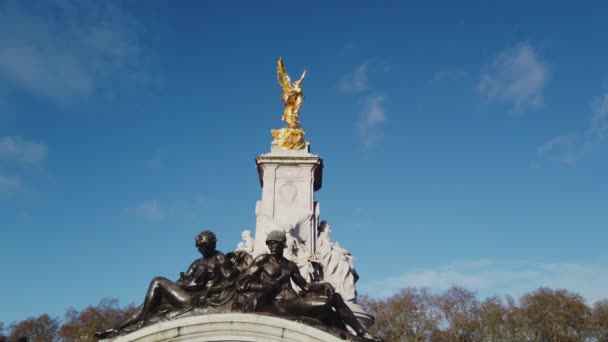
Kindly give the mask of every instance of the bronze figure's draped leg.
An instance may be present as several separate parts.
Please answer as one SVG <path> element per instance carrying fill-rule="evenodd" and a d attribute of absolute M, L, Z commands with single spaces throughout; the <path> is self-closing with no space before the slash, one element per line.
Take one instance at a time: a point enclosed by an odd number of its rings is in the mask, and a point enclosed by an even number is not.
<path fill-rule="evenodd" d="M 376 338 L 369 334 L 359 322 L 339 294 L 335 293 L 334 288 L 328 283 L 307 283 L 300 273 L 297 265 L 283 256 L 286 240 L 285 232 L 276 230 L 268 234 L 266 241 L 270 253 L 261 255 L 256 258 L 251 266 L 237 281 L 237 289 L 241 292 L 247 294 L 254 293 L 253 302 L 250 309 L 257 310 L 271 310 L 281 315 L 300 316 L 315 318 L 327 324 L 332 324 L 342 328 L 347 323 L 359 336 L 369 339 L 376 340 Z M 292 280 L 303 292 L 298 296 L 291 285 Z"/>
<path fill-rule="evenodd" d="M 206 294 L 210 288 L 232 278 L 236 275 L 232 268 L 230 263 L 223 254 L 216 250 L 217 239 L 214 233 L 210 231 L 204 231 L 195 237 L 195 245 L 203 257 L 194 261 L 186 272 L 182 273 L 177 283 L 162 277 L 156 277 L 151 281 L 142 305 L 134 315 L 114 328 L 94 333 L 97 338 L 104 338 L 112 334 L 117 333 L 130 326 L 136 324 L 140 326 L 144 325 L 150 317 L 158 312 L 162 304 L 166 303 L 173 309 L 187 311 L 191 309 L 209 294 Z"/>
<path fill-rule="evenodd" d="M 366 331 L 358 321 L 352 311 L 345 303 L 341 296 L 337 293 L 334 293 L 329 297 L 314 294 L 296 298 L 291 300 L 280 300 L 275 302 L 274 306 L 280 315 L 290 315 L 303 316 L 317 318 L 324 323 L 330 325 L 337 326 L 341 328 L 345 328 L 344 323 L 351 327 L 356 332 L 358 336 L 365 336 Z"/>
<path fill-rule="evenodd" d="M 144 303 L 140 306 L 135 314 L 120 324 L 118 327 L 99 332 L 95 332 L 95 337 L 102 338 L 119 331 L 134 324 L 138 324 L 143 325 L 151 314 L 156 312 L 164 299 L 173 307 L 177 309 L 182 309 L 191 307 L 195 298 L 199 296 L 194 296 L 197 292 L 189 292 L 176 283 L 162 277 L 155 277 L 150 283 L 149 287 L 144 300 Z"/>

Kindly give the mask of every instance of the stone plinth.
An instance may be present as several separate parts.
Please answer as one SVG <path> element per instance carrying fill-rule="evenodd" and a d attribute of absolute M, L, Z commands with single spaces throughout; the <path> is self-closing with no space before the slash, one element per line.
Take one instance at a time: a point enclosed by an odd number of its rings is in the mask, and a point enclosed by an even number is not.
<path fill-rule="evenodd" d="M 193 316 L 157 323 L 111 340 L 102 340 L 116 342 L 131 342 L 186 341 L 190 342 L 209 341 L 261 341 L 322 342 L 336 342 L 344 340 L 316 328 L 300 323 L 275 317 L 254 314 L 232 313 L 214 314 Z"/>
<path fill-rule="evenodd" d="M 295 234 L 300 240 L 304 241 L 308 250 L 314 253 L 316 240 L 316 230 L 319 213 L 319 205 L 314 200 L 313 193 L 321 188 L 323 162 L 322 158 L 309 152 L 309 144 L 307 143 L 305 148 L 300 150 L 281 150 L 273 147 L 270 153 L 257 156 L 256 161 L 262 192 L 262 199 L 256 203 L 256 228 L 254 252 L 254 256 L 267 252 L 265 240 L 268 233 L 278 229 L 283 230 L 289 225 L 295 225 Z"/>

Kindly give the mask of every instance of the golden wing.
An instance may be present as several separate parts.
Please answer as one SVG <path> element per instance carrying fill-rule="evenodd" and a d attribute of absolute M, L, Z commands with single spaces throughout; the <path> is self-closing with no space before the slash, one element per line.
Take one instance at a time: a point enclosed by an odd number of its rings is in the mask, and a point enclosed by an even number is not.
<path fill-rule="evenodd" d="M 278 60 L 277 73 L 278 81 L 280 85 L 283 89 L 287 93 L 291 91 L 293 87 L 291 81 L 291 80 L 285 69 L 283 61 L 283 57 L 280 57 L 279 62 Z"/>
<path fill-rule="evenodd" d="M 302 74 L 300 79 L 294 83 L 296 83 L 296 85 L 300 86 L 304 79 L 306 75 L 307 71 L 306 69 L 305 69 Z"/>

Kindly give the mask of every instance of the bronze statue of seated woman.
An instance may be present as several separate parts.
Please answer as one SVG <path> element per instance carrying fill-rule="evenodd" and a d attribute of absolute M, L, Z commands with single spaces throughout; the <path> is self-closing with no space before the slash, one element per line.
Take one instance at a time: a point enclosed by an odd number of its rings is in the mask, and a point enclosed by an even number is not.
<path fill-rule="evenodd" d="M 195 246 L 203 257 L 194 261 L 186 272 L 180 273 L 180 278 L 175 282 L 163 277 L 156 277 L 151 281 L 145 296 L 144 301 L 135 314 L 114 328 L 94 333 L 97 338 L 104 338 L 133 325 L 140 327 L 146 324 L 148 319 L 159 312 L 163 306 L 180 313 L 185 312 L 206 301 L 213 290 L 208 289 L 216 287 L 226 280 L 235 278 L 238 274 L 224 254 L 216 250 L 217 239 L 214 233 L 210 231 L 203 231 L 195 237 Z"/>

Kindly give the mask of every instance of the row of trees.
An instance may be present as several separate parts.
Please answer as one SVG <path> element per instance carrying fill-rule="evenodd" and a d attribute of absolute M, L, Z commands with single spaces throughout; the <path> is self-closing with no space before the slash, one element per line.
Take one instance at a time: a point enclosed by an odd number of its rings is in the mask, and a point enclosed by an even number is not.
<path fill-rule="evenodd" d="M 508 296 L 503 300 L 497 297 L 490 297 L 482 301 L 478 300 L 473 292 L 459 287 L 453 287 L 439 295 L 432 295 L 426 289 L 406 288 L 389 298 L 382 300 L 375 300 L 363 296 L 361 303 L 367 311 L 377 318 L 371 330 L 386 341 L 513 341 L 555 342 L 560 341 L 608 341 L 608 299 L 598 301 L 590 308 L 581 296 L 563 289 L 557 290 L 542 288 L 524 295 L 517 301 Z"/>
<path fill-rule="evenodd" d="M 73 308 L 67 309 L 65 315 L 63 324 L 58 318 L 50 317 L 47 313 L 37 317 L 33 317 L 17 323 L 13 323 L 5 327 L 0 321 L 0 342 L 18 342 L 22 341 L 33 342 L 53 342 L 57 341 L 72 342 L 81 341 L 85 342 L 90 341 L 95 341 L 92 334 L 96 331 L 107 329 L 113 327 L 134 313 L 137 308 L 133 305 L 129 305 L 125 307 L 120 307 L 116 299 L 103 298 L 97 306 L 90 306 L 80 311 Z"/>
<path fill-rule="evenodd" d="M 375 300 L 365 296 L 360 297 L 360 302 L 367 311 L 376 317 L 372 332 L 387 342 L 400 341 L 532 341 L 536 342 L 579 341 L 589 341 L 608 342 L 608 299 L 601 300 L 589 307 L 580 295 L 568 291 L 542 288 L 524 295 L 517 301 L 509 296 L 504 299 L 493 297 L 480 301 L 473 292 L 459 287 L 453 287 L 441 294 L 435 296 L 425 289 L 407 288 L 386 299 Z M 132 305 L 120 308 L 116 299 L 104 299 L 96 306 L 90 306 L 80 311 L 71 308 L 67 310 L 63 322 L 46 314 L 6 326 L 0 322 L 0 342 L 12 341 L 46 342 L 63 341 L 94 341 L 92 332 L 114 327 L 137 309 Z"/>

